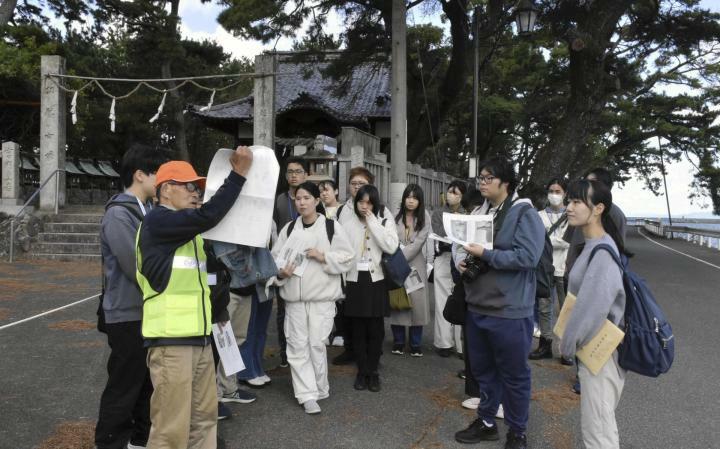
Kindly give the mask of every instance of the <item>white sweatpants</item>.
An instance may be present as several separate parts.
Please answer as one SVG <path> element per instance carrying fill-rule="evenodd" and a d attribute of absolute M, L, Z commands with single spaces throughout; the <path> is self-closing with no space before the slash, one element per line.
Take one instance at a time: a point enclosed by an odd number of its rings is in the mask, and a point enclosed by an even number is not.
<path fill-rule="evenodd" d="M 436 348 L 443 349 L 455 347 L 458 353 L 462 353 L 462 331 L 461 326 L 456 326 L 446 321 L 442 313 L 453 286 L 452 276 L 450 270 L 451 256 L 451 252 L 445 252 L 435 258 L 433 272 L 434 270 L 434 295 L 435 299 L 434 330 L 434 345 Z"/>
<path fill-rule="evenodd" d="M 617 351 L 608 361 L 597 375 L 593 375 L 583 363 L 579 362 L 579 377 L 582 389 L 581 400 L 581 424 L 583 441 L 587 449 L 620 449 L 619 436 L 615 415 L 615 410 L 619 402 L 624 385 L 626 372 L 617 363 Z"/>
<path fill-rule="evenodd" d="M 284 325 L 285 334 L 287 339 L 287 358 L 290 366 L 293 388 L 296 399 L 301 404 L 309 400 L 323 399 L 329 396 L 328 367 L 326 347 L 324 342 L 332 331 L 336 310 L 335 301 L 324 301 L 320 302 L 304 301 L 293 302 L 285 301 L 286 313 Z"/>

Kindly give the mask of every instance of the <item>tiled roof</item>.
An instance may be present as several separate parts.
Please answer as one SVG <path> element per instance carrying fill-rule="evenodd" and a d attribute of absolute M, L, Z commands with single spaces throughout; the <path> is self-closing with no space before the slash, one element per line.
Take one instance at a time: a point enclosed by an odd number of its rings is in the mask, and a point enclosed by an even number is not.
<path fill-rule="evenodd" d="M 280 114 L 298 109 L 319 109 L 343 122 L 362 122 L 369 118 L 390 118 L 390 71 L 388 66 L 379 64 L 369 63 L 359 66 L 354 69 L 346 90 L 342 91 L 341 82 L 322 75 L 321 71 L 329 66 L 328 56 L 324 61 L 298 62 L 295 57 L 286 54 L 278 56 L 278 62 L 276 84 L 276 113 Z M 253 95 L 226 103 L 216 105 L 205 111 L 200 111 L 198 107 L 192 108 L 192 112 L 202 118 L 225 121 L 252 121 L 253 109 Z"/>

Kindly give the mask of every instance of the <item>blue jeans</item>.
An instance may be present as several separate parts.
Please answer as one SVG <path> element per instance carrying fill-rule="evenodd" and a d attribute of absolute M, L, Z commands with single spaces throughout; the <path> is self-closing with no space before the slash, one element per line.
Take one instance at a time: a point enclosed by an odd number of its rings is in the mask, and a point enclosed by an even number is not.
<path fill-rule="evenodd" d="M 467 355 L 470 359 L 470 367 L 479 387 L 481 401 L 477 410 L 478 416 L 488 423 L 494 423 L 499 404 L 503 404 L 506 425 L 515 433 L 524 434 L 527 428 L 531 389 L 531 371 L 527 360 L 531 348 L 533 329 L 533 317 L 517 319 L 498 318 L 468 311 L 466 324 L 467 346 Z"/>
<path fill-rule="evenodd" d="M 421 347 L 423 326 L 409 326 L 409 332 L 410 348 L 417 348 Z M 391 325 L 394 341 L 395 344 L 405 344 L 406 338 L 406 331 L 407 327 L 398 325 Z"/>
<path fill-rule="evenodd" d="M 257 294 L 252 294 L 251 312 L 247 332 L 246 340 L 240 346 L 240 352 L 246 368 L 237 374 L 238 380 L 247 380 L 259 377 L 265 374 L 262 363 L 267 334 L 267 329 L 271 314 L 272 308 L 272 300 L 268 300 L 264 302 L 259 302 Z"/>

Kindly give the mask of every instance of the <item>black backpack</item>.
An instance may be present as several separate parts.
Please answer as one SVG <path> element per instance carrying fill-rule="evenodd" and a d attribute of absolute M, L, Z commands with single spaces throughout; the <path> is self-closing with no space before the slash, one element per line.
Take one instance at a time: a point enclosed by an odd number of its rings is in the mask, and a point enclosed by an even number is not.
<path fill-rule="evenodd" d="M 554 275 L 555 269 L 553 265 L 553 248 L 549 236 L 559 225 L 560 219 L 557 223 L 550 228 L 549 232 L 544 233 L 544 245 L 541 257 L 535 269 L 536 277 L 536 298 L 550 298 L 552 294 L 552 290 L 554 286 Z M 521 213 L 521 217 L 528 210 L 533 208 L 529 203 Z"/>
<path fill-rule="evenodd" d="M 105 278 L 103 258 L 101 254 L 101 292 L 99 296 L 98 308 L 96 312 L 98 318 L 97 323 L 97 330 L 103 333 L 106 333 L 106 325 L 103 306 L 103 300 L 105 292 Z M 134 207 L 136 203 L 126 202 L 109 203 L 105 208 L 106 213 L 111 207 L 121 207 L 127 210 L 141 222 L 143 221 L 143 216 Z"/>

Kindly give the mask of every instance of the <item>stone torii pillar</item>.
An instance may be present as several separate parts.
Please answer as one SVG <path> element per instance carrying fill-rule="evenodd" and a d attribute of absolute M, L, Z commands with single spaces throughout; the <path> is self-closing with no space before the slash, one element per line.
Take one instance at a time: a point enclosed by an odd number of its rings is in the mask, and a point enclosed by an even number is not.
<path fill-rule="evenodd" d="M 405 0 L 392 0 L 392 55 L 391 78 L 391 162 L 390 178 L 389 207 L 394 214 L 399 207 L 407 181 L 407 80 L 406 17 L 407 12 Z"/>
<path fill-rule="evenodd" d="M 255 72 L 253 98 L 253 144 L 266 146 L 274 150 L 275 126 L 275 92 L 276 78 L 275 74 L 276 68 L 276 56 L 273 54 L 262 54 L 255 57 Z"/>
<path fill-rule="evenodd" d="M 57 169 L 65 170 L 66 134 L 66 93 L 54 83 L 62 85 L 64 81 L 59 78 L 52 80 L 47 74 L 65 74 L 65 59 L 56 55 L 43 55 L 41 59 L 41 108 L 40 131 L 40 183 L 44 182 Z M 66 195 L 66 177 L 64 171 L 57 174 L 59 180 L 51 179 L 40 193 L 40 210 L 53 210 L 56 205 L 56 196 L 59 202 L 58 207 L 64 206 Z"/>
<path fill-rule="evenodd" d="M 21 162 L 19 152 L 20 148 L 19 144 L 12 142 L 2 142 L 2 197 L 0 200 L 0 211 L 14 216 L 20 209 L 22 204 L 20 186 L 20 168 Z"/>

